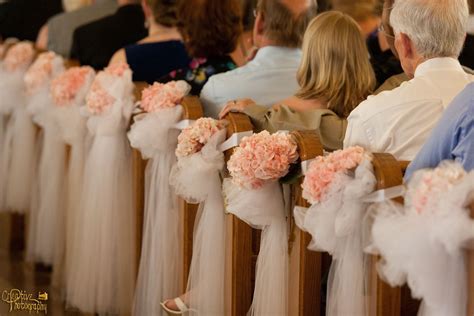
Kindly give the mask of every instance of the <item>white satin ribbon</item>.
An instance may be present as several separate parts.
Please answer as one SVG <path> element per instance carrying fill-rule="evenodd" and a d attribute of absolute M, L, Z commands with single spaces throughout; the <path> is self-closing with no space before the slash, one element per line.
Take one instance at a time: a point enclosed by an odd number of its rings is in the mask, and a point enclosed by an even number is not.
<path fill-rule="evenodd" d="M 185 129 L 185 128 L 190 126 L 194 121 L 195 120 L 186 119 L 184 120 L 182 120 L 173 125 L 172 127 L 176 129 L 181 130 Z"/>
<path fill-rule="evenodd" d="M 218 150 L 222 152 L 224 152 L 234 147 L 238 146 L 243 137 L 251 136 L 253 133 L 253 131 L 247 131 L 243 132 L 240 132 L 232 134 L 232 136 L 218 146 Z"/>
<path fill-rule="evenodd" d="M 305 175 L 306 175 L 307 172 L 311 163 L 314 159 L 307 159 L 309 160 L 305 160 L 301 162 L 301 166 L 302 174 Z"/>
<path fill-rule="evenodd" d="M 304 226 L 304 220 L 306 213 L 308 209 L 307 207 L 297 206 L 295 206 L 293 210 L 293 214 L 295 221 L 296 225 L 301 229 L 303 230 Z"/>
<path fill-rule="evenodd" d="M 362 201 L 368 203 L 375 203 L 382 202 L 398 197 L 403 196 L 405 192 L 405 186 L 403 185 L 398 185 L 400 186 L 396 186 L 385 189 L 375 191 L 369 194 L 362 198 Z"/>

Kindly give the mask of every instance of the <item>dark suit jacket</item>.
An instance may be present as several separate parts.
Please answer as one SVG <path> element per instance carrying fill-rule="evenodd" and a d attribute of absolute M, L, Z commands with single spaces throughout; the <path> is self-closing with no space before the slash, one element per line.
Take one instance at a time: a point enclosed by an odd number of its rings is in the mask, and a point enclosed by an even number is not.
<path fill-rule="evenodd" d="M 62 0 L 10 0 L 0 5 L 0 36 L 4 39 L 11 37 L 15 37 L 21 40 L 28 40 L 35 41 L 41 26 L 45 24 L 50 17 L 58 13 L 62 12 Z"/>
<path fill-rule="evenodd" d="M 144 26 L 144 15 L 141 6 L 133 4 L 121 6 L 114 14 L 84 25 L 75 30 L 73 36 L 73 42 L 71 50 L 71 57 L 79 60 L 82 65 L 89 65 L 96 69 L 101 69 L 105 67 L 114 53 L 121 48 L 127 45 L 134 43 L 147 36 L 147 31 Z"/>

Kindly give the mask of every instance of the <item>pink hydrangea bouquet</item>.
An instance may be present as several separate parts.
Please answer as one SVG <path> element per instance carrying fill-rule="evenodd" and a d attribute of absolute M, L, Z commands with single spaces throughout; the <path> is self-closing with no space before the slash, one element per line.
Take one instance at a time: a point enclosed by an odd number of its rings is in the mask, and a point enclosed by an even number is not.
<path fill-rule="evenodd" d="M 248 137 L 244 137 L 235 151 L 227 164 L 233 183 L 243 188 L 252 189 L 256 189 L 262 187 L 267 181 L 276 180 L 284 176 L 288 173 L 290 165 L 298 160 L 297 146 L 290 134 L 280 133 L 271 134 L 266 130 Z"/>
<path fill-rule="evenodd" d="M 178 81 L 171 81 L 165 84 L 159 83 L 157 82 L 142 91 L 141 106 L 146 112 L 155 112 L 162 109 L 174 107 L 178 105 L 182 100 L 189 92 L 191 88 L 189 84 L 182 80 Z"/>
<path fill-rule="evenodd" d="M 55 104 L 60 107 L 69 105 L 75 98 L 77 94 L 86 82 L 87 77 L 93 75 L 94 71 L 91 67 L 87 66 L 83 66 L 81 67 L 74 67 L 67 70 L 52 80 L 50 90 L 52 98 Z"/>
<path fill-rule="evenodd" d="M 224 122 L 211 118 L 200 118 L 191 125 L 182 130 L 182 131 L 178 137 L 178 144 L 176 150 L 176 155 L 178 158 L 188 156 L 195 153 L 199 152 L 214 134 L 225 128 Z"/>
<path fill-rule="evenodd" d="M 123 77 L 127 71 L 131 71 L 127 63 L 114 63 L 106 68 L 97 75 L 93 82 L 90 90 L 86 97 L 86 104 L 88 109 L 90 113 L 95 114 L 100 114 L 107 110 L 116 100 L 116 98 L 110 94 L 104 86 L 103 87 L 104 82 L 108 82 L 110 77 Z"/>
<path fill-rule="evenodd" d="M 6 70 L 10 72 L 14 71 L 20 67 L 31 63 L 34 57 L 34 51 L 33 44 L 27 41 L 23 41 L 16 44 L 8 50 L 3 63 Z"/>
<path fill-rule="evenodd" d="M 323 200 L 326 196 L 332 183 L 333 183 L 337 175 L 345 173 L 351 169 L 355 168 L 361 163 L 365 156 L 365 152 L 363 148 L 358 146 L 354 146 L 343 150 L 338 150 L 326 156 L 318 156 L 312 161 L 306 174 L 302 185 L 304 198 L 313 204 L 318 203 Z"/>
<path fill-rule="evenodd" d="M 411 203 L 417 213 L 422 213 L 430 201 L 436 203 L 438 197 L 443 196 L 444 193 L 450 191 L 454 185 L 459 184 L 462 180 L 466 173 L 461 166 L 457 165 L 456 167 L 452 166 L 443 166 L 430 170 L 423 170 L 421 177 L 414 188 L 409 191 L 408 194 L 411 198 Z"/>
<path fill-rule="evenodd" d="M 56 55 L 52 52 L 44 52 L 39 55 L 35 61 L 29 68 L 26 73 L 24 79 L 25 84 L 28 92 L 31 93 L 35 92 L 40 86 L 48 80 L 52 73 L 52 63 Z"/>

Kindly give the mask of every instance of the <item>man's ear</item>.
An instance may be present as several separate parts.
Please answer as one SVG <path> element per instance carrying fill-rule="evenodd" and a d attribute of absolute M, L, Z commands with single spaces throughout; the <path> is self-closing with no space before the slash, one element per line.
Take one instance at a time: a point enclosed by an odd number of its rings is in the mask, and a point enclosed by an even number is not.
<path fill-rule="evenodd" d="M 258 12 L 256 17 L 254 27 L 256 34 L 261 35 L 263 35 L 265 31 L 265 19 L 262 13 L 260 12 Z"/>
<path fill-rule="evenodd" d="M 405 58 L 410 59 L 414 58 L 415 54 L 415 48 L 413 43 L 411 39 L 404 33 L 400 33 L 399 40 L 401 45 L 401 51 L 399 51 L 399 55 L 401 52 Z"/>
<path fill-rule="evenodd" d="M 152 14 L 151 10 L 146 0 L 142 0 L 141 2 L 141 6 L 144 13 L 146 19 L 150 17 Z"/>

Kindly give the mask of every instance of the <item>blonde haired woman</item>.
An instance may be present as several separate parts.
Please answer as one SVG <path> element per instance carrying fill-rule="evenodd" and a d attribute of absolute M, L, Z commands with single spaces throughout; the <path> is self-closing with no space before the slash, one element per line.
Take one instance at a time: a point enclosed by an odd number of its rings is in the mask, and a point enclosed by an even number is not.
<path fill-rule="evenodd" d="M 278 103 L 270 109 L 256 105 L 251 99 L 246 99 L 228 102 L 220 114 L 221 118 L 229 112 L 242 112 L 250 116 L 255 127 L 259 130 L 265 129 L 272 132 L 277 130 L 316 129 L 319 133 L 324 147 L 328 150 L 341 149 L 347 124 L 346 119 L 350 112 L 371 93 L 375 85 L 375 77 L 368 58 L 368 53 L 363 35 L 357 23 L 349 16 L 341 12 L 331 11 L 320 14 L 312 20 L 305 33 L 303 41 L 303 54 L 297 76 L 300 89 L 296 94 Z"/>

